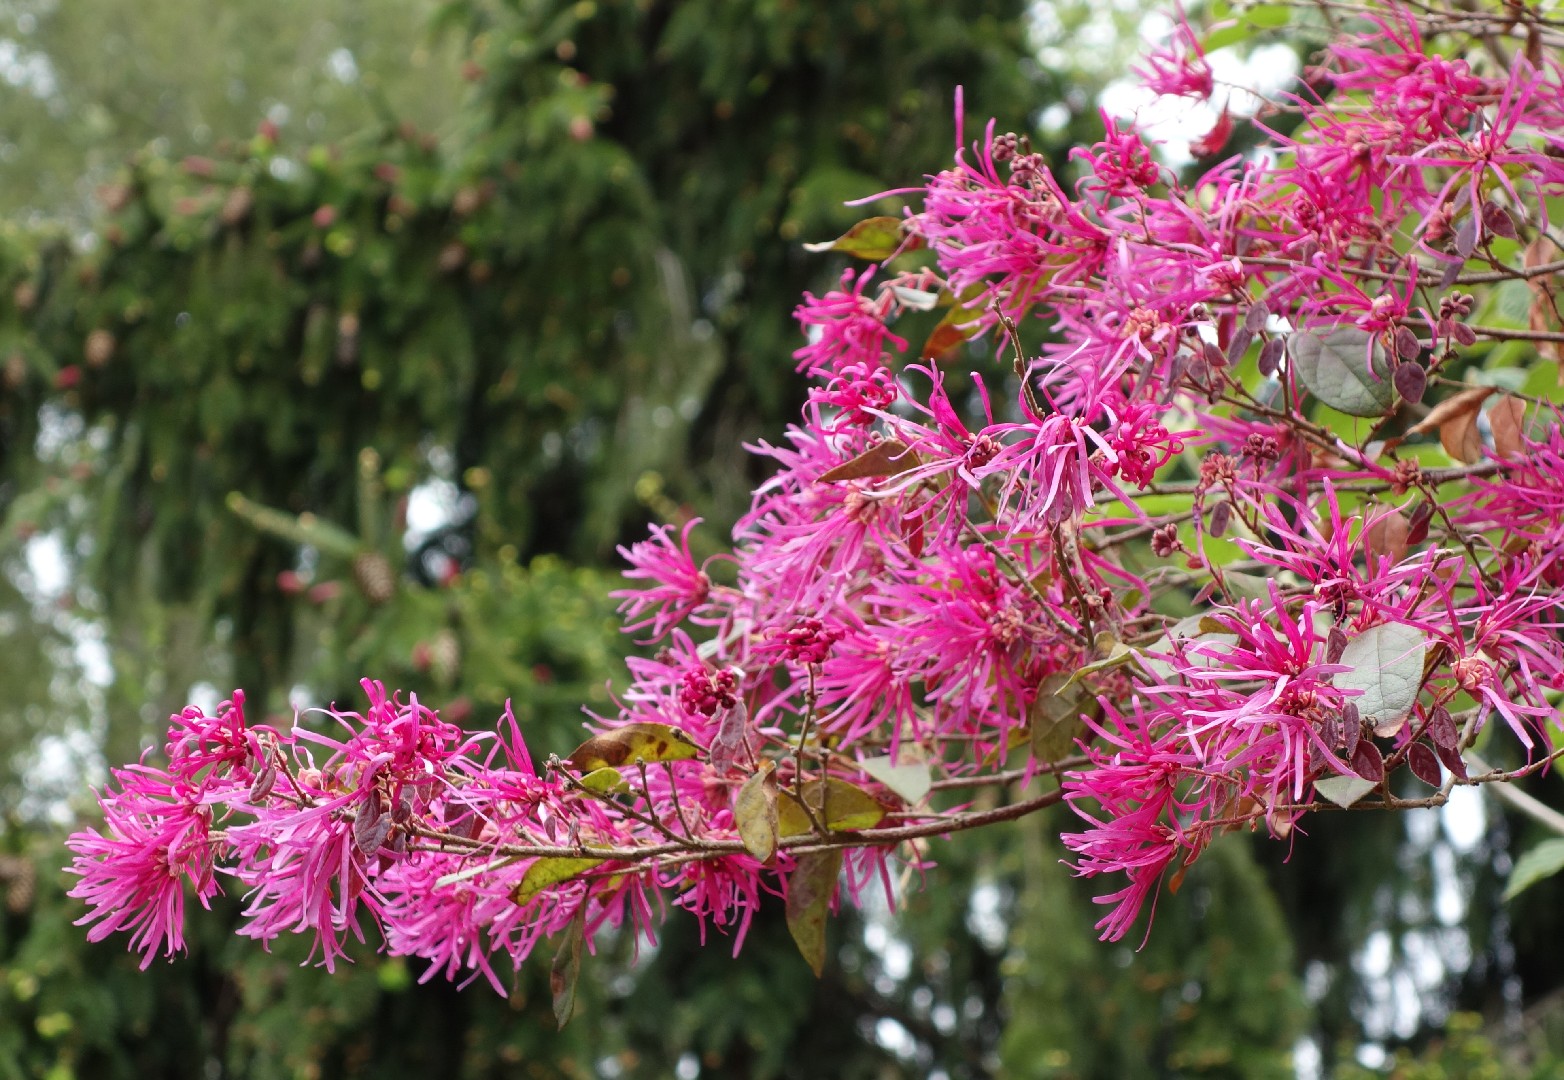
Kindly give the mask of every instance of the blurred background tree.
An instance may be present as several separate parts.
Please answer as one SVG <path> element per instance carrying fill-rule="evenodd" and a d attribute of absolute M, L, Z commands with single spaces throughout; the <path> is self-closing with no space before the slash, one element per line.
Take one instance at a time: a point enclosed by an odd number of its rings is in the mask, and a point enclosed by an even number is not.
<path fill-rule="evenodd" d="M 799 244 L 833 237 L 868 211 L 841 203 L 901 186 L 950 160 L 954 86 L 965 84 L 969 132 L 996 113 L 1002 129 L 1028 130 L 1063 172 L 1067 147 L 1097 132 L 1096 92 L 1133 47 L 1134 6 L 1106 20 L 1085 1 L 1034 12 L 1018 0 L 867 0 L 851 4 L 646 0 L 317 1 L 2 0 L 0 11 L 0 570 L 0 815 L 0 1076 L 638 1076 L 1289 1076 L 1301 1033 L 1348 1057 L 1366 1022 L 1355 958 L 1384 917 L 1377 896 L 1394 873 L 1402 826 L 1388 818 L 1352 872 L 1298 882 L 1235 838 L 1162 905 L 1158 933 L 1140 956 L 1095 944 L 1092 906 L 1044 839 L 1055 821 L 1024 822 L 942 849 L 940 870 L 889 911 L 842 924 L 836 961 L 818 984 L 799 960 L 775 910 L 762 913 L 738 962 L 678 919 L 629 967 L 630 942 L 587 970 L 577 1024 L 555 1033 L 539 964 L 521 973 L 509 998 L 413 982 L 419 972 L 371 956 L 329 978 L 292 942 L 268 956 L 231 936 L 236 902 L 197 924 L 190 959 L 142 973 L 113 945 L 86 947 L 62 891 L 57 826 L 92 811 L 80 782 L 151 744 L 169 711 L 244 687 L 256 716 L 335 701 L 351 709 L 366 673 L 443 704 L 446 717 L 481 727 L 510 699 L 534 746 L 562 753 L 580 739 L 580 707 L 613 708 L 606 686 L 626 648 L 610 607 L 615 544 L 640 538 L 648 521 L 706 517 L 696 544 L 715 552 L 760 475 L 736 447 L 779 434 L 799 403 L 791 311 L 803 289 L 829 289 L 844 266 Z M 1289 927 L 1350 913 L 1298 945 Z M 1312 958 L 1334 974 L 1324 991 L 1299 978 Z M 1479 980 L 1478 997 L 1509 977 L 1498 965 Z"/>

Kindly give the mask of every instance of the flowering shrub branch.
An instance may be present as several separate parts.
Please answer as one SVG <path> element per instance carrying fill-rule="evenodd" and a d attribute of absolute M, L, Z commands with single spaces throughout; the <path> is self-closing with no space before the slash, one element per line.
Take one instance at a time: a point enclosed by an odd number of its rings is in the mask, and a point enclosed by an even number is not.
<path fill-rule="evenodd" d="M 1171 888 L 1217 834 L 1247 827 L 1285 838 L 1316 810 L 1439 806 L 1455 786 L 1511 782 L 1549 766 L 1564 673 L 1559 600 L 1564 573 L 1564 447 L 1556 401 L 1564 323 L 1555 302 L 1564 171 L 1564 83 L 1555 25 L 1523 4 L 1495 12 L 1323 3 L 1331 36 L 1298 90 L 1267 104 L 1262 150 L 1223 159 L 1188 185 L 1159 163 L 1135 126 L 1110 120 L 1103 142 L 1075 151 L 1082 178 L 1068 188 L 1021 137 L 989 130 L 925 185 L 905 218 L 871 218 L 830 246 L 872 263 L 798 308 L 807 343 L 794 354 L 812 389 L 800 423 L 757 451 L 776 466 L 735 529 L 730 567 L 695 561 L 685 528 L 660 527 L 630 550 L 624 624 L 660 649 L 633 661 L 620 705 L 569 758 L 535 765 L 513 718 L 475 735 L 366 679 L 369 708 L 283 729 L 248 723 L 241 693 L 210 717 L 192 708 L 173 718 L 163 766 L 124 767 L 101 796 L 106 825 L 71 838 L 93 940 L 126 929 L 145 959 L 181 948 L 186 883 L 204 905 L 228 877 L 246 894 L 244 935 L 312 934 L 328 968 L 372 924 L 389 952 L 428 958 L 428 974 L 492 982 L 553 933 L 574 950 L 607 926 L 650 935 L 670 903 L 741 940 L 764 892 L 783 897 L 799 948 L 819 971 L 829 910 L 931 863 L 927 840 L 1067 803 L 1079 822 L 1062 837 L 1079 875 L 1105 878 L 1103 938 L 1122 938 L 1165 881 Z M 1158 93 L 1208 101 L 1218 90 L 1195 30 L 1183 23 L 1139 72 Z M 1467 750 L 1494 727 L 1519 742 L 1528 764 L 1509 771 L 1470 766 Z M 944 367 L 961 343 L 983 338 L 1003 363 L 967 376 Z M 1195 150 L 1217 160 L 1233 124 L 1227 112 Z M 1010 801 L 975 803 L 980 786 L 996 786 Z M 920 319 L 939 322 L 909 357 Z M 1030 352 L 1021 338 L 1036 326 L 1049 342 Z"/>

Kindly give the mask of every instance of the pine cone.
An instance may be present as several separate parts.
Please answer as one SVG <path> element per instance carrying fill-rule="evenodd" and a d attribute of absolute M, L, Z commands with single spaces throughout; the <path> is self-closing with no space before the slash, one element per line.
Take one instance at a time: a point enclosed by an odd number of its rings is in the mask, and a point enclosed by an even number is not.
<path fill-rule="evenodd" d="M 387 602 L 394 596 L 396 585 L 395 574 L 388 558 L 380 552 L 362 552 L 354 557 L 352 567 L 355 580 L 364 595 L 370 603 L 378 606 Z"/>

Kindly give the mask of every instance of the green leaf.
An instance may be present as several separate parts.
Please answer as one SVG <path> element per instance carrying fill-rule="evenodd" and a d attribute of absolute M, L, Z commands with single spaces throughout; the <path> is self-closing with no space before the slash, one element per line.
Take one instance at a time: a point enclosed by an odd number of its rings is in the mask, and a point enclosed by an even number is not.
<path fill-rule="evenodd" d="M 1511 899 L 1532 885 L 1559 872 L 1564 869 L 1564 838 L 1556 838 L 1543 841 L 1520 855 L 1513 867 L 1503 895 L 1506 900 Z"/>
<path fill-rule="evenodd" d="M 1333 329 L 1320 333 L 1300 331 L 1290 335 L 1288 351 L 1299 379 L 1319 401 L 1344 413 L 1362 417 L 1377 417 L 1387 412 L 1393 404 L 1394 392 L 1383 350 L 1377 342 L 1372 343 L 1372 372 L 1367 361 L 1372 335 L 1352 325 L 1339 325 Z"/>
<path fill-rule="evenodd" d="M 1335 804 L 1347 809 L 1376 787 L 1375 782 L 1353 775 L 1341 775 L 1314 781 L 1314 788 L 1323 797 Z"/>
<path fill-rule="evenodd" d="M 1086 676 L 1116 668 L 1128 663 L 1137 657 L 1138 651 L 1115 640 L 1104 656 L 1083 665 L 1072 672 L 1059 690 L 1075 684 Z"/>
<path fill-rule="evenodd" d="M 818 820 L 830 831 L 851 831 L 872 828 L 884 817 L 885 807 L 864 789 L 836 777 L 822 781 L 816 780 L 803 784 L 803 798 Z M 791 792 L 784 792 L 778 806 L 779 834 L 785 837 L 809 834 L 813 829 L 813 825 L 803 803 Z"/>
<path fill-rule="evenodd" d="M 1261 4 L 1248 9 L 1242 16 L 1244 21 L 1257 28 L 1264 29 L 1276 29 L 1290 24 L 1293 12 L 1292 6 L 1284 4 Z"/>
<path fill-rule="evenodd" d="M 1259 575 L 1236 571 L 1228 570 L 1223 572 L 1222 579 L 1230 594 L 1237 598 L 1256 600 L 1269 600 L 1268 578 Z M 1210 555 L 1210 540 L 1206 544 Z"/>
<path fill-rule="evenodd" d="M 638 761 L 646 763 L 684 760 L 696 757 L 700 748 L 683 732 L 669 725 L 651 722 L 635 722 L 601 732 L 580 745 L 567 759 L 572 767 L 585 775 L 606 768 L 633 764 Z"/>
<path fill-rule="evenodd" d="M 512 891 L 511 898 L 517 905 L 524 906 L 544 889 L 556 884 L 572 879 L 604 862 L 602 858 L 580 857 L 541 857 L 529 867 L 522 879 Z"/>
<path fill-rule="evenodd" d="M 1371 721 L 1379 734 L 1392 735 L 1415 703 L 1422 683 L 1427 640 L 1420 630 L 1402 623 L 1384 623 L 1368 629 L 1349 641 L 1339 661 L 1351 669 L 1335 675 L 1334 684 L 1338 689 L 1362 691 L 1354 700 L 1362 717 Z"/>
<path fill-rule="evenodd" d="M 926 761 L 907 761 L 901 764 L 895 764 L 890 756 L 880 756 L 860 761 L 860 768 L 910 805 L 918 805 L 931 790 L 932 778 L 930 767 Z"/>
<path fill-rule="evenodd" d="M 826 956 L 826 921 L 842 864 L 842 852 L 838 849 L 801 854 L 798 858 L 796 867 L 789 879 L 786 913 L 788 927 L 802 955 L 817 977 L 822 975 Z"/>
<path fill-rule="evenodd" d="M 804 250 L 817 253 L 835 251 L 870 261 L 882 261 L 889 258 L 899 250 L 912 250 L 921 245 L 915 238 L 910 241 L 902 234 L 902 219 L 889 216 L 879 216 L 860 221 L 834 241 L 804 244 Z"/>
<path fill-rule="evenodd" d="M 574 1011 L 577 983 L 580 971 L 586 909 L 583 903 L 565 931 L 565 937 L 553 958 L 550 973 L 550 985 L 553 1001 L 553 1010 L 560 1030 L 565 1027 Z"/>
<path fill-rule="evenodd" d="M 1045 678 L 1028 710 L 1032 754 L 1037 761 L 1052 764 L 1069 755 L 1085 725 L 1081 718 L 1082 689 L 1072 684 L 1075 676 L 1057 673 Z"/>
<path fill-rule="evenodd" d="M 734 808 L 734 819 L 742 841 L 747 851 L 761 862 L 768 862 L 775 851 L 779 834 L 777 795 L 773 761 L 766 761 L 760 770 L 747 779 L 736 796 Z"/>

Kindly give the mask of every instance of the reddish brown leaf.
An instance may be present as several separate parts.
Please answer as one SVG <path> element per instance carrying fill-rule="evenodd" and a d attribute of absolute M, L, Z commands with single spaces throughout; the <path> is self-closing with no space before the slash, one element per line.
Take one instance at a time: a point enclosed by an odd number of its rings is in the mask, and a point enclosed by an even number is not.
<path fill-rule="evenodd" d="M 1355 754 L 1361 738 L 1362 730 L 1362 723 L 1360 711 L 1354 703 L 1349 702 L 1343 706 L 1342 717 L 1344 744 L 1346 758 L 1349 762 Z"/>
<path fill-rule="evenodd" d="M 1409 521 L 1399 510 L 1378 516 L 1368 528 L 1365 537 L 1368 550 L 1376 554 L 1390 557 L 1393 562 L 1399 562 L 1406 554 L 1408 547 Z"/>
<path fill-rule="evenodd" d="M 1419 502 L 1413 511 L 1409 521 L 1408 532 L 1406 539 L 1408 545 L 1420 544 L 1426 539 L 1433 514 L 1433 505 L 1425 500 Z"/>
<path fill-rule="evenodd" d="M 1494 393 L 1496 388 L 1478 386 L 1462 390 L 1434 406 L 1426 416 L 1408 430 L 1408 434 L 1425 434 L 1442 429 L 1448 422 L 1463 416 L 1473 416 L 1488 397 Z"/>
<path fill-rule="evenodd" d="M 1533 295 L 1528 315 L 1528 327 L 1534 331 L 1553 331 L 1558 329 L 1556 301 L 1551 283 L 1551 276 L 1538 275 L 1528 279 Z M 1558 257 L 1559 249 L 1550 238 L 1539 232 L 1539 236 L 1523 252 L 1523 266 L 1529 270 L 1547 264 Z M 1559 378 L 1564 381 L 1564 346 L 1557 342 L 1539 341 L 1536 346 L 1543 357 L 1560 363 Z"/>
<path fill-rule="evenodd" d="M 821 482 L 834 482 L 881 477 L 895 475 L 913 468 L 920 464 L 917 454 L 909 449 L 906 444 L 896 439 L 886 439 L 853 458 L 829 470 L 820 477 Z"/>
<path fill-rule="evenodd" d="M 550 973 L 550 985 L 555 1016 L 559 1028 L 563 1029 L 570 1019 L 575 1007 L 576 987 L 580 971 L 585 919 L 587 908 L 583 903 L 565 931 L 565 936 L 552 961 Z"/>
<path fill-rule="evenodd" d="M 1477 413 L 1474 411 L 1454 417 L 1440 427 L 1440 441 L 1442 446 L 1451 457 L 1466 464 L 1472 464 L 1482 459 L 1483 445 L 1477 425 Z"/>
<path fill-rule="evenodd" d="M 1500 457 L 1513 457 L 1522 454 L 1525 445 L 1523 436 L 1525 413 L 1525 404 L 1521 399 L 1505 394 L 1490 407 L 1488 416 L 1496 451 Z"/>
<path fill-rule="evenodd" d="M 920 351 L 920 358 L 926 360 L 941 360 L 963 343 L 971 338 L 978 328 L 978 313 L 968 308 L 957 306 L 952 308 L 935 328 Z"/>
<path fill-rule="evenodd" d="M 1461 779 L 1467 779 L 1468 775 L 1464 759 L 1458 749 L 1441 746 L 1435 746 L 1437 755 L 1446 768 L 1450 770 L 1452 774 Z"/>

